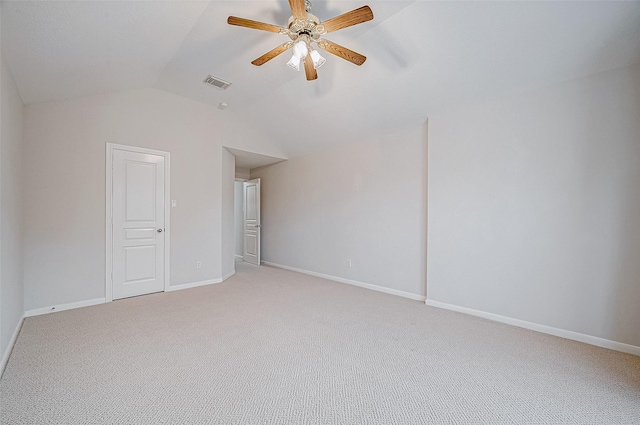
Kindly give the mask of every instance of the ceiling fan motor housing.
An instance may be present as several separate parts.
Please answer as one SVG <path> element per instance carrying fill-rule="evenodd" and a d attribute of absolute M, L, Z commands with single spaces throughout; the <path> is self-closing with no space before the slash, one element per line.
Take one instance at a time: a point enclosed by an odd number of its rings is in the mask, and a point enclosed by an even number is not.
<path fill-rule="evenodd" d="M 298 39 L 301 35 L 308 35 L 313 41 L 317 41 L 323 35 L 327 33 L 325 26 L 321 24 L 319 19 L 314 15 L 308 12 L 306 19 L 297 19 L 292 16 L 288 22 L 288 36 L 294 41 Z"/>

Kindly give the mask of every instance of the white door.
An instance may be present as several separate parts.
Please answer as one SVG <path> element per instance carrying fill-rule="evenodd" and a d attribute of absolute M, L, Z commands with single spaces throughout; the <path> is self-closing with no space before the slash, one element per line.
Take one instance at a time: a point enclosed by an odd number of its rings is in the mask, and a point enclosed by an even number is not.
<path fill-rule="evenodd" d="M 260 187 L 260 179 L 255 179 L 244 183 L 244 251 L 243 255 L 244 261 L 255 264 L 260 265 Z"/>
<path fill-rule="evenodd" d="M 165 158 L 159 155 L 147 154 L 115 149 L 113 153 L 112 215 L 113 219 L 112 233 L 113 261 L 112 277 L 113 299 L 118 299 L 156 292 L 164 291 L 165 209 Z"/>

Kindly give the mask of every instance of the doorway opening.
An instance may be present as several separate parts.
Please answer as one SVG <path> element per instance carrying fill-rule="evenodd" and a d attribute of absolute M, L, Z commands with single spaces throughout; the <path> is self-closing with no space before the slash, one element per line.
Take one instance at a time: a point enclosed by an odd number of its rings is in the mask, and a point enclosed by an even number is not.
<path fill-rule="evenodd" d="M 243 261 L 259 265 L 261 261 L 261 233 L 260 198 L 260 179 L 251 180 L 251 170 L 280 162 L 286 159 L 225 147 L 227 151 L 233 155 L 235 164 L 235 180 L 224 184 L 233 185 L 232 193 L 234 197 L 233 206 L 233 223 L 234 235 L 232 244 L 227 244 L 225 249 L 233 250 L 232 258 L 237 262 Z"/>

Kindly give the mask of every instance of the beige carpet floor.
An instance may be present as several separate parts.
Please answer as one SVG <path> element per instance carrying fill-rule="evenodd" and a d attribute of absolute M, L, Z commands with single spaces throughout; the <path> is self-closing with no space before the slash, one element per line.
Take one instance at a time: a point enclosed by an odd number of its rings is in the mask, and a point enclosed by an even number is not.
<path fill-rule="evenodd" d="M 26 319 L 0 384 L 0 421 L 3 425 L 16 424 L 473 424 L 640 424 L 640 358 L 427 306 L 422 303 L 278 269 L 242 264 L 235 276 L 222 284 L 128 299 L 95 306 Z"/>

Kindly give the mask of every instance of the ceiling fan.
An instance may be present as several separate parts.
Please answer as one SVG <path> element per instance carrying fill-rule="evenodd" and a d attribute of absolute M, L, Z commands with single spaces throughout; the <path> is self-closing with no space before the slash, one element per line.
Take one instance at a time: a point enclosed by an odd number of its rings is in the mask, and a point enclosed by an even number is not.
<path fill-rule="evenodd" d="M 303 61 L 307 80 L 317 80 L 317 69 L 325 63 L 325 59 L 316 50 L 312 49 L 312 42 L 325 51 L 342 58 L 359 66 L 365 62 L 366 57 L 342 46 L 322 38 L 325 34 L 369 21 L 374 18 L 373 13 L 369 6 L 364 6 L 323 22 L 311 13 L 311 4 L 309 0 L 288 0 L 293 15 L 288 20 L 287 27 L 283 27 L 242 18 L 232 16 L 228 17 L 228 24 L 287 35 L 291 40 L 266 53 L 252 62 L 253 65 L 260 66 L 291 48 L 294 53 L 288 65 L 298 71 Z"/>

